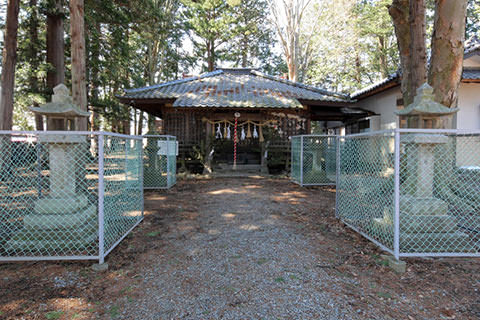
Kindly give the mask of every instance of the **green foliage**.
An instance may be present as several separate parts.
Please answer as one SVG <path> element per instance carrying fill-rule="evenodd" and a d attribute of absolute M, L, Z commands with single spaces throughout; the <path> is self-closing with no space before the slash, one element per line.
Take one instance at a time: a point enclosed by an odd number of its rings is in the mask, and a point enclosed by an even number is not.
<path fill-rule="evenodd" d="M 467 7 L 466 33 L 466 37 L 467 39 L 473 36 L 475 36 L 480 37 L 480 19 L 479 21 L 480 13 L 480 0 L 468 0 Z"/>
<path fill-rule="evenodd" d="M 316 50 L 314 56 L 312 65 L 307 72 L 305 81 L 338 91 L 349 92 L 384 78 L 398 69 L 398 51 L 393 27 L 386 6 L 392 1 L 388 0 L 370 0 L 344 1 L 326 1 L 316 5 L 315 11 L 321 13 L 315 18 L 321 20 L 317 34 L 313 39 Z"/>

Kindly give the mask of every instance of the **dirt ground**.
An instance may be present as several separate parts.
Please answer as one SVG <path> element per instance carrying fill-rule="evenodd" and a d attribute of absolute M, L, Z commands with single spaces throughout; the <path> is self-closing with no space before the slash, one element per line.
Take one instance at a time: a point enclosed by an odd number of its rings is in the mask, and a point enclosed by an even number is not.
<path fill-rule="evenodd" d="M 91 262 L 37 262 L 0 264 L 0 319 L 215 319 L 219 318 L 246 319 L 319 319 L 318 314 L 328 314 L 325 319 L 345 318 L 372 319 L 480 319 L 480 259 L 407 259 L 407 273 L 397 275 L 387 267 L 380 257 L 381 251 L 372 244 L 346 227 L 334 217 L 335 190 L 327 187 L 302 188 L 284 179 L 262 178 L 231 178 L 199 179 L 183 179 L 171 190 L 145 193 L 145 220 L 106 258 L 110 269 L 102 273 L 91 271 Z M 304 299 L 291 300 L 305 292 Z M 208 287 L 219 284 L 224 287 Z"/>

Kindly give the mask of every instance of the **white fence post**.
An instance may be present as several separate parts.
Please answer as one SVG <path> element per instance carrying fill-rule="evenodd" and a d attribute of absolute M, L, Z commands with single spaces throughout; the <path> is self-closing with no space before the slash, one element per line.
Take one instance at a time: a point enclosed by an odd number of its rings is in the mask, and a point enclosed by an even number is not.
<path fill-rule="evenodd" d="M 335 191 L 335 217 L 338 218 L 338 199 L 339 187 L 340 167 L 340 136 L 336 136 L 335 138 L 336 144 L 336 177 L 335 184 L 336 186 Z"/>
<path fill-rule="evenodd" d="M 394 253 L 395 259 L 399 260 L 400 232 L 400 216 L 399 218 L 400 212 L 400 133 L 398 129 L 395 129 L 394 136 L 395 149 L 394 150 Z"/>
<path fill-rule="evenodd" d="M 301 141 L 300 146 L 300 186 L 303 186 L 303 162 L 304 158 L 303 151 L 304 153 L 303 146 L 303 135 L 300 136 Z"/>
<path fill-rule="evenodd" d="M 99 255 L 99 263 L 103 265 L 105 256 L 104 254 L 105 250 L 104 245 L 104 133 L 100 133 L 98 136 L 98 166 L 99 164 L 98 173 L 99 177 L 98 184 L 98 217 Z"/>

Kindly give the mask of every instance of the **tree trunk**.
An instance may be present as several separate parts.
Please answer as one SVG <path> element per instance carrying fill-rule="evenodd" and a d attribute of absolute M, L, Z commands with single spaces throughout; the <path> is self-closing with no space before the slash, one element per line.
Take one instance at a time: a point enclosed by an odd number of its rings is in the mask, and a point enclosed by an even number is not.
<path fill-rule="evenodd" d="M 411 77 L 409 91 L 414 98 L 417 88 L 426 82 L 427 69 L 426 46 L 426 25 L 425 0 L 410 0 L 409 11 L 410 33 L 410 60 L 411 69 L 409 73 Z"/>
<path fill-rule="evenodd" d="M 413 102 L 413 96 L 409 89 L 411 86 L 410 81 L 411 77 L 410 72 L 411 72 L 410 59 L 410 44 L 411 40 L 409 21 L 409 0 L 393 0 L 391 5 L 387 7 L 393 22 L 399 51 L 401 66 L 402 76 L 401 89 L 405 106 Z"/>
<path fill-rule="evenodd" d="M 63 0 L 51 0 L 53 8 L 47 13 L 47 35 L 46 33 L 47 41 L 47 62 L 53 67 L 47 71 L 47 86 L 51 94 L 53 88 L 60 83 L 65 83 L 64 40 L 64 31 L 63 14 L 64 16 Z"/>
<path fill-rule="evenodd" d="M 76 103 L 81 110 L 87 111 L 86 75 L 86 63 L 85 44 L 84 21 L 84 0 L 70 0 L 70 17 L 71 39 L 72 80 L 72 94 L 74 102 Z M 76 129 L 82 131 L 87 130 L 87 118 L 81 118 L 77 120 Z"/>
<path fill-rule="evenodd" d="M 6 25 L 5 28 L 4 39 L 3 58 L 1 80 L 0 107 L 0 130 L 11 130 L 13 125 L 13 113 L 14 91 L 15 69 L 17 53 L 16 54 L 17 46 L 18 16 L 19 12 L 19 0 L 8 0 L 7 7 Z"/>
<path fill-rule="evenodd" d="M 458 98 L 458 89 L 462 74 L 464 50 L 465 30 L 465 21 L 467 0 L 458 0 L 454 1 L 442 0 L 437 0 L 435 8 L 434 27 L 434 31 L 432 37 L 432 55 L 428 78 L 430 84 L 434 89 L 435 98 L 437 102 L 449 107 L 456 107 Z"/>
<path fill-rule="evenodd" d="M 215 70 L 215 56 L 214 41 L 210 40 L 209 40 L 207 44 L 207 57 L 208 71 L 211 72 Z"/>
<path fill-rule="evenodd" d="M 243 40 L 242 53 L 242 60 L 241 64 L 242 68 L 246 68 L 248 64 L 248 49 L 249 47 L 248 40 L 247 36 L 244 36 Z"/>
<path fill-rule="evenodd" d="M 37 0 L 29 0 L 29 9 L 31 10 L 29 18 L 28 27 L 28 32 L 30 40 L 28 44 L 28 60 L 30 65 L 29 76 L 28 83 L 29 81 L 30 92 L 34 94 L 39 94 L 39 89 L 37 73 L 40 63 L 38 56 L 39 41 L 38 36 L 38 13 Z M 44 131 L 43 116 L 35 113 L 35 126 L 37 131 Z"/>

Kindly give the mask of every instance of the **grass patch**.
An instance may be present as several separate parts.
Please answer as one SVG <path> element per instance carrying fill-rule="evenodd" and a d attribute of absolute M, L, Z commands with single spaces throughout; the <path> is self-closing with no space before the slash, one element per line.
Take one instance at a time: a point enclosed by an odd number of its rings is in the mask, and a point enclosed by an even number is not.
<path fill-rule="evenodd" d="M 161 231 L 153 231 L 148 233 L 147 232 L 146 236 L 151 237 L 156 237 L 161 234 Z"/>
<path fill-rule="evenodd" d="M 377 292 L 377 295 L 382 298 L 389 299 L 393 298 L 392 297 L 392 295 L 390 293 L 386 292 Z"/>
<path fill-rule="evenodd" d="M 262 265 L 268 262 L 268 259 L 264 258 L 259 258 L 261 259 L 258 259 L 257 263 L 258 265 Z"/>
<path fill-rule="evenodd" d="M 45 314 L 46 319 L 51 320 L 58 319 L 65 313 L 62 311 L 50 311 Z"/>
<path fill-rule="evenodd" d="M 285 281 L 286 280 L 282 277 L 278 277 L 274 279 L 275 282 L 280 283 L 284 283 Z"/>
<path fill-rule="evenodd" d="M 111 318 L 115 318 L 120 315 L 119 308 L 118 306 L 113 306 L 109 309 L 109 313 L 111 317 Z"/>

